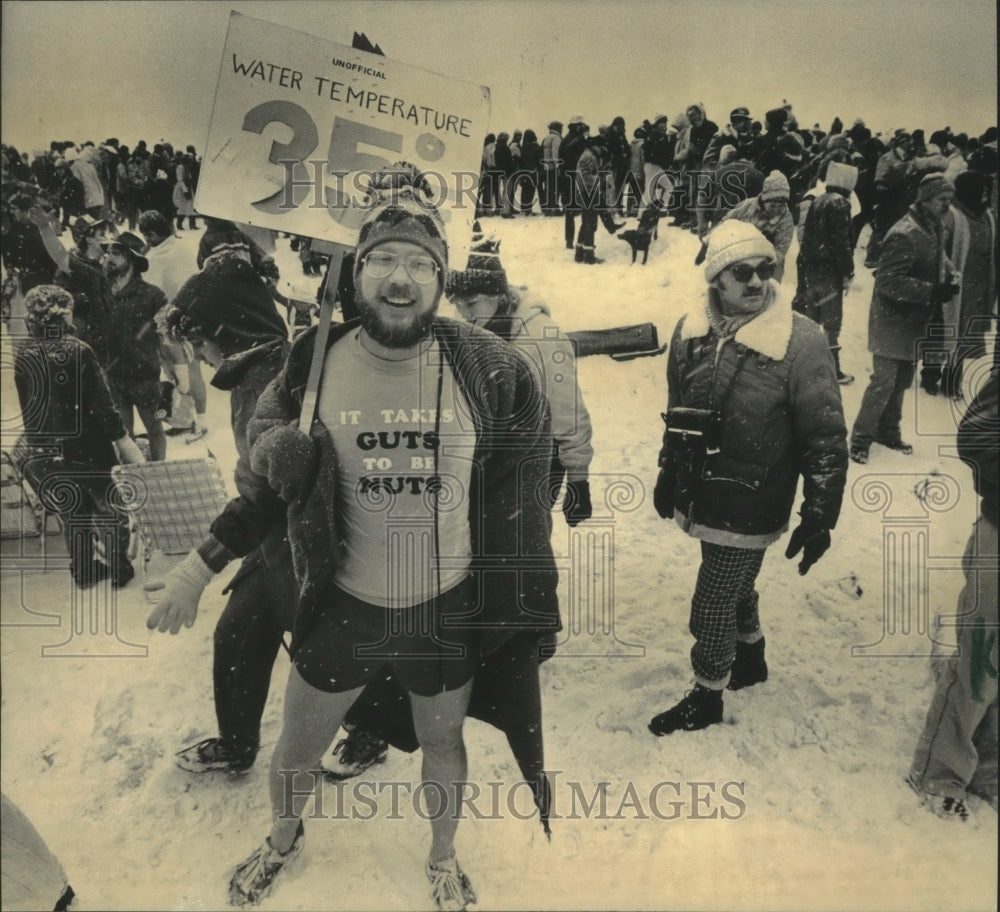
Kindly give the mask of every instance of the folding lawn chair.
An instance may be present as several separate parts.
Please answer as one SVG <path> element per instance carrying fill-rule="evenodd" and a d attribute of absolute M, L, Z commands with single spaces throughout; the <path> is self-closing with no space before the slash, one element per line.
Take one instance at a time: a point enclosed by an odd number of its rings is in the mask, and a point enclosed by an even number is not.
<path fill-rule="evenodd" d="M 169 555 L 187 554 L 205 539 L 211 523 L 228 501 L 223 476 L 214 457 L 203 458 L 163 461 L 116 467 L 112 471 L 121 506 L 130 516 L 134 530 L 133 545 L 142 547 L 144 573 L 154 550 Z"/>
<path fill-rule="evenodd" d="M 0 515 L 2 519 L 2 539 L 39 537 L 43 573 L 47 568 L 47 537 L 52 523 L 55 531 L 58 535 L 64 530 L 60 515 L 47 508 L 37 492 L 40 482 L 37 472 L 32 471 L 32 461 L 47 459 L 59 451 L 32 447 L 22 435 L 11 448 L 0 451 Z"/>

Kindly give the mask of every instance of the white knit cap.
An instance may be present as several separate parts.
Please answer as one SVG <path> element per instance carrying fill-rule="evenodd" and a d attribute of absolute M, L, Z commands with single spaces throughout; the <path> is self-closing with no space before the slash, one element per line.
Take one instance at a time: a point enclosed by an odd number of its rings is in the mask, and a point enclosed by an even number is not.
<path fill-rule="evenodd" d="M 763 257 L 776 261 L 776 254 L 773 246 L 756 227 L 749 223 L 730 218 L 714 228 L 709 236 L 705 267 L 705 277 L 710 283 L 728 266 L 748 258 Z"/>

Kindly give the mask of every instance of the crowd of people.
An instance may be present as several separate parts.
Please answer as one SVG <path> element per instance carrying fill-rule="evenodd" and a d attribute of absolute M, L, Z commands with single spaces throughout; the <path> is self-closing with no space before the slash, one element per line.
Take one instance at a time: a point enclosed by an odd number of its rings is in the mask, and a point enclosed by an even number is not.
<path fill-rule="evenodd" d="M 205 541 L 171 570 L 147 626 L 171 634 L 195 623 L 203 590 L 236 559 L 241 561 L 214 634 L 214 695 L 219 735 L 179 749 L 176 763 L 191 773 L 245 774 L 256 761 L 272 669 L 287 632 L 291 635 L 282 733 L 270 761 L 270 833 L 230 877 L 229 901 L 238 906 L 260 903 L 305 841 L 303 814 L 325 751 L 341 726 L 348 730 L 324 776 L 345 780 L 383 761 L 389 748 L 422 752 L 432 840 L 425 871 L 438 909 L 465 909 L 477 896 L 455 855 L 454 840 L 467 764 L 461 724 L 471 714 L 503 730 L 546 822 L 549 790 L 544 770 L 539 665 L 553 654 L 560 622 L 551 532 L 556 503 L 570 528 L 590 519 L 591 424 L 568 344 L 543 300 L 508 281 L 498 239 L 479 225 L 465 269 L 452 269 L 445 227 L 411 165 L 373 193 L 355 248 L 319 295 L 339 299 L 344 321 L 295 333 L 275 304 L 275 260 L 249 227 L 199 215 L 193 208 L 198 156 L 163 143 L 130 151 L 112 138 L 100 146 L 57 143 L 28 159 L 3 147 L 4 320 L 12 342 L 34 484 L 57 476 L 81 490 L 71 509 L 92 522 L 67 540 L 75 585 L 129 585 L 128 530 L 106 501 L 111 466 L 167 457 L 164 415 L 191 399 L 185 433 L 204 434 L 206 394 L 200 363 L 214 369 L 213 385 L 230 393 L 238 494 L 216 518 Z M 668 398 L 652 506 L 702 545 L 690 616 L 693 690 L 649 722 L 654 736 L 699 730 L 722 722 L 724 692 L 761 684 L 769 676 L 756 585 L 766 549 L 787 532 L 800 488 L 802 505 L 785 554 L 804 575 L 827 550 L 840 513 L 849 462 L 867 463 L 874 442 L 903 454 L 902 399 L 923 359 L 923 390 L 962 398 L 961 369 L 996 333 L 996 130 L 972 138 L 945 130 L 873 136 L 860 119 L 848 129 L 802 130 L 788 104 L 766 112 L 763 125 L 737 107 L 722 130 L 694 103 L 672 122 L 659 114 L 627 135 L 623 117 L 592 135 L 582 116 L 551 123 L 541 143 L 532 130 L 486 136 L 478 216 L 561 215 L 576 262 L 595 265 L 597 223 L 613 233 L 648 211 L 700 236 L 705 286 L 674 329 L 667 364 Z M 997 680 L 958 656 L 941 677 L 909 780 L 927 805 L 943 816 L 966 819 L 970 794 L 996 806 Z M 985 630 L 996 630 L 996 446 L 984 442 L 997 421 L 996 364 L 958 431 L 961 455 L 974 467 L 983 509 L 967 551 L 962 611 Z M 843 299 L 854 278 L 858 234 L 871 224 L 866 263 L 876 274 L 868 337 L 874 368 L 849 438 L 840 387 L 852 381 L 839 362 Z M 786 258 L 798 232 L 797 288 L 782 285 Z M 195 258 L 176 242 L 186 228 L 205 222 Z M 31 409 L 42 376 L 57 408 Z M 69 358 L 82 385 L 66 390 L 57 375 Z M 297 239 L 306 273 L 317 268 L 305 239 Z M 461 322 L 438 315 L 444 297 L 457 306 Z M 135 413 L 144 426 L 148 453 L 136 446 Z"/>

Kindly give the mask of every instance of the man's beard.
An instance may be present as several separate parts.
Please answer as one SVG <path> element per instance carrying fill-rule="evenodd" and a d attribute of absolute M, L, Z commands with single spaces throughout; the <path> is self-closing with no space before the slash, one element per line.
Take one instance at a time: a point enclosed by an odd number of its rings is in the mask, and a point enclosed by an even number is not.
<path fill-rule="evenodd" d="M 105 277 L 111 281 L 115 281 L 121 278 L 127 274 L 129 269 L 129 265 L 118 265 L 108 262 L 103 267 L 103 273 Z"/>
<path fill-rule="evenodd" d="M 412 347 L 426 338 L 438 311 L 438 301 L 428 310 L 416 314 L 409 324 L 396 326 L 387 324 L 382 321 L 375 309 L 359 292 L 356 300 L 364 330 L 371 339 L 385 347 L 391 349 Z"/>

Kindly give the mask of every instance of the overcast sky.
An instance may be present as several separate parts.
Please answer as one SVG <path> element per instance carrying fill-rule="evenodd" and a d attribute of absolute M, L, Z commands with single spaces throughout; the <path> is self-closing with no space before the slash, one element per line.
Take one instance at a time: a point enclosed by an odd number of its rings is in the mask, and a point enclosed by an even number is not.
<path fill-rule="evenodd" d="M 4 0 L 2 24 L 2 139 L 26 151 L 55 139 L 96 140 L 116 136 L 131 147 L 138 138 L 204 148 L 230 9 L 349 45 L 354 30 L 363 31 L 392 58 L 491 88 L 493 130 L 531 127 L 541 134 L 548 121 L 582 114 L 593 128 L 623 114 L 630 130 L 646 116 L 677 113 L 696 100 L 706 103 L 710 117 L 722 125 L 733 107 L 746 104 L 761 121 L 765 110 L 789 99 L 802 126 L 828 126 L 836 114 L 848 125 L 859 115 L 876 131 L 903 126 L 979 133 L 996 121 L 996 9 L 993 0 L 942 3 L 919 0 L 693 0 L 618 2 L 551 0 L 300 2 L 126 2 Z"/>

